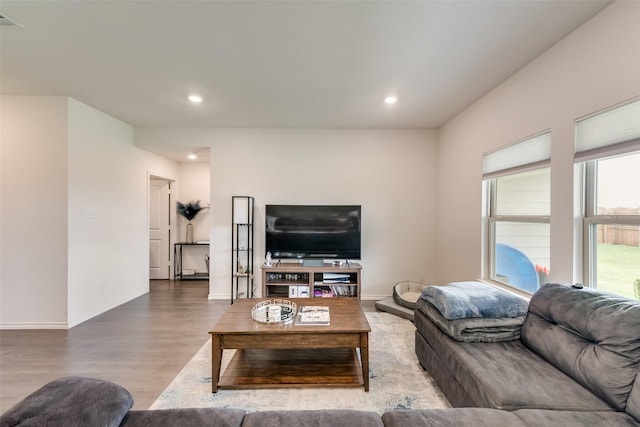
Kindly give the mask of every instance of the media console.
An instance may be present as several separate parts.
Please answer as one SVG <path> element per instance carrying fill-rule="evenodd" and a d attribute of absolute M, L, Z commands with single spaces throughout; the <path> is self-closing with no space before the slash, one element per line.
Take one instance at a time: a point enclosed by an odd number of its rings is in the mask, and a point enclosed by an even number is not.
<path fill-rule="evenodd" d="M 331 263 L 320 266 L 306 266 L 299 264 L 290 264 L 285 263 L 275 266 L 262 266 L 262 277 L 263 297 L 272 298 L 337 297 L 354 297 L 361 299 L 361 265 L 356 263 L 350 263 L 338 266 Z"/>

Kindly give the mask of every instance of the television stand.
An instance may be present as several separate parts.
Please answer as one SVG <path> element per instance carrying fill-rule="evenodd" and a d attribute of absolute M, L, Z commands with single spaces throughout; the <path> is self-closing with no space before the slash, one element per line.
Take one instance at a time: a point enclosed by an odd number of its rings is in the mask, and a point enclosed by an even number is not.
<path fill-rule="evenodd" d="M 352 262 L 335 267 L 332 263 L 324 263 L 319 266 L 307 266 L 299 264 L 280 264 L 272 266 L 262 266 L 262 297 L 267 298 L 289 298 L 352 297 L 361 298 L 361 278 L 362 266 L 357 263 Z"/>

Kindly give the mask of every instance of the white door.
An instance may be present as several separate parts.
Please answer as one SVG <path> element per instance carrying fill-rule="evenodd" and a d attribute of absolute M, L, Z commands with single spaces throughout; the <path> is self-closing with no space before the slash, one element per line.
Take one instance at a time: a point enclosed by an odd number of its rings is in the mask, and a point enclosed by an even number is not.
<path fill-rule="evenodd" d="M 170 279 L 170 273 L 170 185 L 169 181 L 156 179 L 152 178 L 150 182 L 149 201 L 149 234 L 150 242 L 149 275 L 150 279 Z"/>

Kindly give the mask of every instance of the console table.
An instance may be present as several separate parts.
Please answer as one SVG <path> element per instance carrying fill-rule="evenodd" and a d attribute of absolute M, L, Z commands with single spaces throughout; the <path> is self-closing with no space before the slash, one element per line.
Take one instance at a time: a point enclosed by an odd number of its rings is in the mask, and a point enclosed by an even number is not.
<path fill-rule="evenodd" d="M 197 246 L 204 246 L 209 247 L 209 243 L 199 242 L 194 242 L 190 243 L 186 242 L 179 242 L 174 244 L 174 280 L 178 278 L 181 280 L 209 280 L 209 273 L 198 273 L 186 275 L 183 274 L 183 251 L 184 247 Z"/>

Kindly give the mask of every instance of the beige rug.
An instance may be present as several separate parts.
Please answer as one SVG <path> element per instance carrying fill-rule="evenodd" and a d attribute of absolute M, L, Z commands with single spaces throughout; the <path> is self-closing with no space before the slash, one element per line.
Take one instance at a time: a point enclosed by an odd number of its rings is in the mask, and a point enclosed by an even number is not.
<path fill-rule="evenodd" d="M 370 391 L 366 392 L 361 388 L 260 389 L 252 390 L 222 390 L 211 394 L 211 345 L 210 340 L 200 349 L 156 401 L 151 405 L 150 409 L 160 409 L 194 407 L 227 407 L 240 408 L 249 411 L 299 409 L 357 409 L 374 411 L 380 414 L 392 409 L 425 409 L 450 407 L 449 403 L 436 386 L 428 373 L 421 368 L 414 352 L 414 326 L 410 321 L 387 313 L 365 313 L 372 329 L 369 337 L 370 351 Z M 225 350 L 223 357 L 223 372 L 231 357 L 232 351 Z"/>

